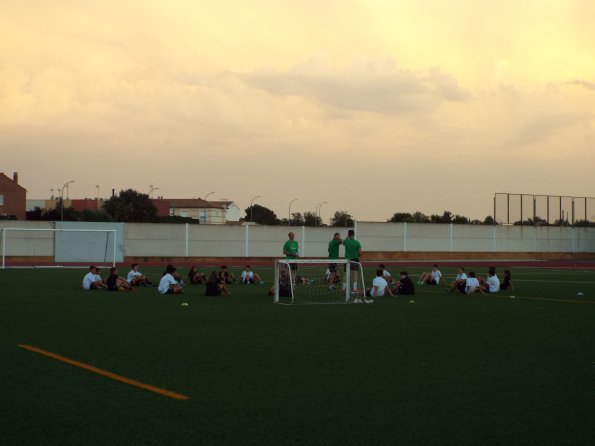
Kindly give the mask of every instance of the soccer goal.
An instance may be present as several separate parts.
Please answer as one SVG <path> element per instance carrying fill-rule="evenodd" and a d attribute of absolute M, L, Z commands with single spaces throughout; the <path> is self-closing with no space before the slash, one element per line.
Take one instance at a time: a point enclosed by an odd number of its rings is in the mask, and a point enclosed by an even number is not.
<path fill-rule="evenodd" d="M 112 266 L 116 266 L 117 240 L 117 231 L 113 229 L 63 229 L 41 228 L 3 228 L 1 240 L 2 246 L 2 269 L 7 268 L 7 258 L 16 257 L 23 259 L 30 257 L 34 259 L 51 257 L 55 262 L 60 261 L 81 263 L 110 262 Z M 64 250 L 75 254 L 68 257 L 64 257 Z M 59 255 L 65 260 L 59 260 Z"/>
<path fill-rule="evenodd" d="M 275 282 L 274 302 L 284 304 L 329 304 L 348 303 L 364 299 L 365 287 L 363 269 L 361 263 L 346 260 L 312 259 L 307 260 L 297 259 L 282 259 L 275 262 Z"/>

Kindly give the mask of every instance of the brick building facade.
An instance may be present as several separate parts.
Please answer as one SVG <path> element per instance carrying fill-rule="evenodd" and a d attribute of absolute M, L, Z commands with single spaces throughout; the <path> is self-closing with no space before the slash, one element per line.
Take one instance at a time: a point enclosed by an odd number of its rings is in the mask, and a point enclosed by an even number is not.
<path fill-rule="evenodd" d="M 5 175 L 4 173 L 0 173 L 0 217 L 7 218 L 13 217 L 20 220 L 26 220 L 26 190 L 18 184 L 18 173 L 15 172 L 12 179 Z"/>

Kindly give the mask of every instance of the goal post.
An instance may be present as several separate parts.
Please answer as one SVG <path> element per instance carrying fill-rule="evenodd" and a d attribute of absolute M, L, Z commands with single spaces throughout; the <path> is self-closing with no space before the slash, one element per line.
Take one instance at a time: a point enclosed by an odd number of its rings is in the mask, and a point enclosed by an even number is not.
<path fill-rule="evenodd" d="M 357 299 L 362 299 L 365 292 L 364 274 L 361 263 L 342 259 L 280 259 L 275 262 L 274 287 L 274 302 L 284 304 L 330 304 L 349 303 Z"/>
<path fill-rule="evenodd" d="M 113 229 L 82 229 L 28 228 L 21 228 L 11 227 L 9 228 L 2 228 L 2 234 L 1 238 L 2 248 L 2 269 L 6 269 L 6 260 L 9 255 L 7 247 L 10 240 L 9 234 L 17 232 L 36 233 L 38 234 L 43 232 L 52 233 L 52 238 L 47 240 L 51 240 L 52 250 L 51 254 L 55 261 L 56 245 L 58 243 L 57 234 L 62 233 L 106 233 L 105 244 L 102 240 L 102 247 L 105 246 L 103 253 L 103 261 L 97 257 L 97 253 L 89 251 L 89 255 L 88 262 L 111 261 L 113 267 L 116 265 L 117 246 L 117 230 Z M 108 254 L 110 242 L 111 237 L 111 247 L 112 252 L 109 260 L 108 259 Z M 33 237 L 27 237 L 25 241 L 34 243 Z M 36 252 L 36 248 L 32 247 L 29 251 Z M 21 256 L 26 257 L 28 253 L 21 253 Z"/>

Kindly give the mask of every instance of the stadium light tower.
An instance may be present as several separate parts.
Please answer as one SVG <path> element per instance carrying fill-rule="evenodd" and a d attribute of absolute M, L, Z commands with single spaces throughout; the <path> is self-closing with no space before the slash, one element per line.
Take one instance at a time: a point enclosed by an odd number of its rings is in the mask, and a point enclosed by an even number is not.
<path fill-rule="evenodd" d="M 292 225 L 291 224 L 291 207 L 292 203 L 296 201 L 297 199 L 298 198 L 294 198 L 294 199 L 290 201 L 289 205 L 288 216 L 288 226 Z"/>
<path fill-rule="evenodd" d="M 320 212 L 323 205 L 327 204 L 327 202 L 322 202 L 318 204 L 317 205 L 316 215 L 317 217 L 317 225 L 319 225 L 318 219 L 320 216 Z"/>
<path fill-rule="evenodd" d="M 61 221 L 65 220 L 64 219 L 64 198 L 63 193 L 64 195 L 64 189 L 68 187 L 69 185 L 70 184 L 75 182 L 76 181 L 72 180 L 64 184 L 61 189 L 61 196 L 60 194 L 61 200 Z"/>
<path fill-rule="evenodd" d="M 250 223 L 253 223 L 253 203 L 255 199 L 262 197 L 260 196 L 256 196 L 252 198 L 250 205 Z"/>

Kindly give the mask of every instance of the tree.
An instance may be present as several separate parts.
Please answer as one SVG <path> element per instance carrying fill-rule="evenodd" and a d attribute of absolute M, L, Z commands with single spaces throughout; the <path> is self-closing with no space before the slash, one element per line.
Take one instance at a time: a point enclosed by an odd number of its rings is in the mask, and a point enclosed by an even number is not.
<path fill-rule="evenodd" d="M 113 196 L 105 202 L 104 207 L 105 211 L 116 221 L 121 222 L 153 222 L 157 221 L 157 210 L 147 194 L 140 193 L 132 189 L 120 191 L 119 196 Z"/>
<path fill-rule="evenodd" d="M 275 212 L 263 206 L 256 204 L 245 209 L 246 216 L 244 220 L 250 222 L 252 217 L 252 222 L 259 224 L 266 225 L 276 225 L 280 224 L 280 220 L 276 216 Z"/>
<path fill-rule="evenodd" d="M 89 209 L 85 209 L 77 213 L 77 221 L 96 222 L 112 222 L 113 218 L 103 209 L 95 210 Z"/>
<path fill-rule="evenodd" d="M 484 225 L 492 225 L 496 224 L 495 220 L 494 219 L 491 215 L 487 215 L 489 216 L 486 216 L 483 222 Z"/>
<path fill-rule="evenodd" d="M 456 214 L 452 217 L 451 222 L 451 223 L 456 224 L 467 224 L 471 223 L 469 218 Z"/>
<path fill-rule="evenodd" d="M 415 223 L 428 223 L 430 222 L 430 218 L 421 212 L 420 211 L 416 211 L 412 216 L 414 224 Z"/>
<path fill-rule="evenodd" d="M 294 212 L 296 213 L 291 213 L 291 217 L 290 224 L 296 226 L 303 226 L 305 222 L 304 223 L 304 218 L 300 212 Z"/>
<path fill-rule="evenodd" d="M 336 211 L 330 221 L 331 226 L 338 227 L 354 227 L 354 222 L 353 217 L 346 211 Z"/>
<path fill-rule="evenodd" d="M 322 219 L 317 215 L 313 212 L 305 212 L 303 216 L 304 220 L 304 225 L 307 226 L 319 226 L 323 225 Z"/>
<path fill-rule="evenodd" d="M 388 220 L 386 221 L 396 223 L 409 222 L 413 222 L 413 216 L 409 213 L 401 213 L 397 212 Z"/>

